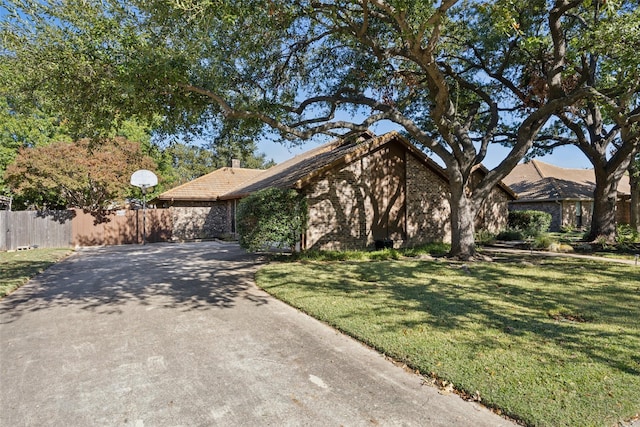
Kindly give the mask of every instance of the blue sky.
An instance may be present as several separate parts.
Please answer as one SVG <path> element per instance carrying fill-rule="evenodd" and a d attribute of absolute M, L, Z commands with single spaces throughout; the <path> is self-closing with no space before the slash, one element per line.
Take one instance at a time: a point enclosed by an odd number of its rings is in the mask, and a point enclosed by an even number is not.
<path fill-rule="evenodd" d="M 557 148 L 552 154 L 541 157 L 537 157 L 537 159 L 560 167 L 580 169 L 592 168 L 591 164 L 584 154 L 576 147 L 571 146 Z M 319 145 L 323 142 L 309 142 L 299 146 L 292 147 L 266 140 L 258 142 L 258 150 L 266 155 L 267 159 L 273 159 L 276 163 L 280 163 L 301 153 Z M 489 149 L 484 165 L 490 169 L 496 166 L 504 157 L 509 151 L 505 148 L 496 144 Z M 375 134 L 383 134 L 389 130 L 382 128 L 374 129 Z"/>
<path fill-rule="evenodd" d="M 592 164 L 584 154 L 575 146 L 567 146 L 558 148 L 548 155 L 535 158 L 558 167 L 577 169 L 589 169 L 593 168 Z M 258 151 L 265 154 L 268 159 L 273 159 L 276 163 L 280 163 L 317 146 L 329 140 L 319 141 L 317 139 L 312 142 L 308 142 L 298 146 L 289 146 L 269 140 L 264 140 L 257 143 Z M 508 153 L 508 149 L 498 144 L 492 144 L 489 148 L 484 164 L 487 168 L 491 169 L 497 166 L 505 157 Z M 357 123 L 365 119 L 367 115 L 360 112 L 356 112 L 336 111 L 336 120 L 343 120 Z M 370 130 L 376 134 L 381 135 L 387 132 L 400 129 L 399 125 L 393 123 L 389 121 L 382 121 L 374 125 Z M 433 154 L 433 159 L 437 162 L 442 165 L 442 161 Z"/>

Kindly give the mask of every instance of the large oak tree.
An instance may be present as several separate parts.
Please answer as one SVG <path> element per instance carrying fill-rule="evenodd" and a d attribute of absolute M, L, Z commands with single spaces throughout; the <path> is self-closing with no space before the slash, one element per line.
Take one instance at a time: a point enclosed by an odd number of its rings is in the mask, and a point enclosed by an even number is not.
<path fill-rule="evenodd" d="M 594 206 L 588 240 L 598 240 L 615 241 L 616 229 L 616 203 L 618 196 L 617 190 L 620 179 L 629 168 L 635 155 L 640 149 L 640 57 L 636 54 L 640 46 L 640 11 L 636 2 L 618 1 L 616 10 L 605 2 L 595 2 L 589 7 L 582 7 L 576 10 L 573 20 L 575 32 L 582 35 L 572 40 L 576 53 L 568 58 L 567 69 L 573 73 L 573 79 L 579 84 L 584 83 L 593 92 L 591 96 L 556 113 L 553 125 L 540 135 L 537 147 L 546 150 L 560 145 L 571 144 L 576 145 L 592 163 L 595 174 Z M 632 207 L 637 211 L 637 197 L 632 197 Z"/>
<path fill-rule="evenodd" d="M 500 0 L 492 2 L 458 1 L 354 0 L 332 1 L 153 1 L 61 1 L 49 3 L 16 0 L 8 3 L 15 16 L 5 24 L 4 60 L 14 61 L 40 90 L 49 93 L 67 112 L 70 122 L 100 128 L 128 116 L 162 117 L 168 130 L 184 132 L 227 119 L 260 122 L 280 132 L 282 137 L 303 139 L 318 135 L 338 136 L 366 130 L 378 122 L 390 122 L 403 129 L 408 136 L 439 157 L 446 166 L 450 187 L 452 243 L 451 255 L 467 259 L 474 255 L 474 220 L 477 210 L 495 185 L 525 156 L 536 136 L 554 113 L 592 95 L 586 81 L 575 85 L 565 65 L 573 54 L 572 12 L 580 6 L 591 7 L 595 2 L 578 0 Z M 515 134 L 510 153 L 478 182 L 471 183 L 471 174 L 485 158 L 491 144 L 506 127 Z"/>

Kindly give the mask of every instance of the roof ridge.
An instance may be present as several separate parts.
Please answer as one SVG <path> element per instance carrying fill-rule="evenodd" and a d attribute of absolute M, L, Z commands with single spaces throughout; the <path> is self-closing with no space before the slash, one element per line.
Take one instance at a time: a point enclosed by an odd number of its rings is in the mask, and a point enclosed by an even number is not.
<path fill-rule="evenodd" d="M 551 183 L 553 187 L 557 193 L 559 197 L 564 197 L 565 195 L 562 191 L 560 187 L 556 181 L 556 178 L 554 177 L 546 177 Z"/>
<path fill-rule="evenodd" d="M 541 179 L 547 178 L 546 177 L 543 173 L 539 165 L 538 164 L 539 161 L 535 159 L 532 159 L 531 162 L 535 170 L 538 174 Z M 540 162 L 543 163 L 545 162 Z"/>

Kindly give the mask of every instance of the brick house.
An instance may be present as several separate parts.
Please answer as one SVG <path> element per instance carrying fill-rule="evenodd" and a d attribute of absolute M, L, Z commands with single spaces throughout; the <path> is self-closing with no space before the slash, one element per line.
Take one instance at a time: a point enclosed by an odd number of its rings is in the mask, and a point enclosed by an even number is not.
<path fill-rule="evenodd" d="M 258 173 L 224 194 L 218 196 L 216 203 L 226 204 L 227 233 L 235 233 L 234 224 L 229 219 L 235 217 L 235 207 L 240 199 L 256 191 L 271 187 L 295 189 L 307 196 L 309 224 L 302 243 L 306 249 L 345 249 L 374 247 L 376 241 L 393 240 L 395 247 L 410 246 L 436 241 L 450 241 L 449 206 L 447 176 L 443 169 L 398 133 L 393 132 L 377 137 L 366 133 L 357 138 L 338 140 L 308 151 L 269 169 Z M 495 232 L 503 228 L 506 224 L 508 202 L 516 198 L 507 186 L 500 185 L 491 194 L 478 216 L 476 226 Z M 476 169 L 476 174 L 484 173 L 483 169 Z M 159 197 L 166 199 L 166 193 Z"/>
<path fill-rule="evenodd" d="M 559 231 L 564 227 L 583 229 L 589 229 L 593 210 L 593 196 L 595 188 L 595 175 L 593 169 L 573 169 L 563 168 L 536 160 L 517 165 L 510 174 L 505 177 L 503 181 L 512 188 L 518 196 L 517 200 L 510 201 L 509 210 L 535 210 L 547 212 L 552 215 L 551 231 Z M 620 181 L 618 188 L 618 199 L 616 205 L 616 215 L 618 223 L 629 223 L 630 215 L 630 193 L 629 178 L 626 174 Z"/>

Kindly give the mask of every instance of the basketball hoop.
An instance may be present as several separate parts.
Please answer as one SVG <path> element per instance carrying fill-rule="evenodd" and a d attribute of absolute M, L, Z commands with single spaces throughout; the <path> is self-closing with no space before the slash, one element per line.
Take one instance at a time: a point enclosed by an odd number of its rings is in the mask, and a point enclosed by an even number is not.
<path fill-rule="evenodd" d="M 142 244 L 145 245 L 146 241 L 146 195 L 152 188 L 158 184 L 158 179 L 156 175 L 152 172 L 148 170 L 142 169 L 133 173 L 130 181 L 131 185 L 135 186 L 140 188 L 143 195 L 143 240 Z"/>

